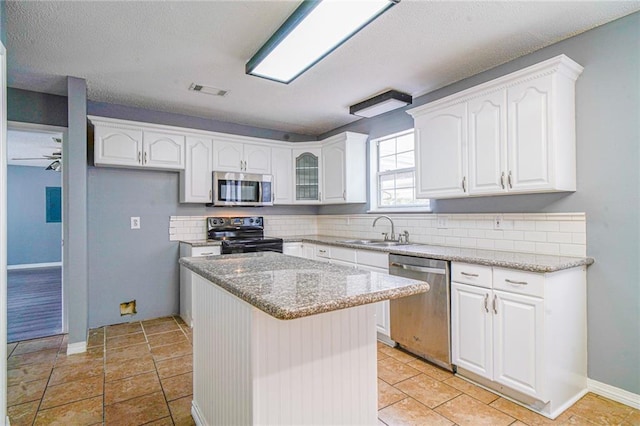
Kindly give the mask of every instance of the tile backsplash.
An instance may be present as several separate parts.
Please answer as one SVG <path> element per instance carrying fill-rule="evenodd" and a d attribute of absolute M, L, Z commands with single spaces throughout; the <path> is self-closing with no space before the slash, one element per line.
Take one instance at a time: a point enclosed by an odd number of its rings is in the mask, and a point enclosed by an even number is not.
<path fill-rule="evenodd" d="M 575 256 L 586 256 L 586 213 L 520 214 L 503 214 L 398 214 L 388 215 L 393 219 L 396 234 L 408 230 L 410 242 L 423 244 L 497 250 L 552 255 Z M 369 213 L 359 215 L 265 215 L 265 235 L 287 237 L 302 235 L 322 235 L 358 239 L 375 239 L 382 238 L 381 232 L 390 232 L 390 223 L 385 220 L 380 220 L 373 229 L 372 224 L 377 216 Z M 206 238 L 206 216 L 171 216 L 169 224 L 169 237 L 170 241 L 189 240 L 201 240 Z"/>

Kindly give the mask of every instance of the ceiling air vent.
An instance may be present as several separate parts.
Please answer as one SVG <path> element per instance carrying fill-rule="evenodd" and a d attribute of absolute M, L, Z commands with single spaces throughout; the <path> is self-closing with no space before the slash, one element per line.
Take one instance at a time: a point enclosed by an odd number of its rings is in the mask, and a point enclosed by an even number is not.
<path fill-rule="evenodd" d="M 189 90 L 205 94 L 224 97 L 228 94 L 228 91 L 220 89 L 213 87 L 203 85 L 194 83 L 192 83 L 189 88 Z"/>

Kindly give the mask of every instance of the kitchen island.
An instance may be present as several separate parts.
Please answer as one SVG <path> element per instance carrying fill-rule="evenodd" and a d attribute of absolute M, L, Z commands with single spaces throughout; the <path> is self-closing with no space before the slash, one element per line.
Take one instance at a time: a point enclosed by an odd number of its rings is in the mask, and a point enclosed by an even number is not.
<path fill-rule="evenodd" d="M 265 252 L 180 259 L 180 263 L 193 272 L 194 357 L 192 414 L 197 424 L 217 425 L 350 424 L 375 425 L 377 419 L 376 341 L 375 308 L 373 302 L 403 297 L 428 291 L 429 285 L 423 282 L 283 255 L 279 253 Z"/>

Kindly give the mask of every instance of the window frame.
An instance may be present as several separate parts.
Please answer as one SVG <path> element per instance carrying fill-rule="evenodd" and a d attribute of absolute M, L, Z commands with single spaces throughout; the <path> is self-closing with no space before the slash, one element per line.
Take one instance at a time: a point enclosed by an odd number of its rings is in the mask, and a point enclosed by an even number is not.
<path fill-rule="evenodd" d="M 380 142 L 399 137 L 410 133 L 414 134 L 414 142 L 415 140 L 415 129 L 410 129 L 369 140 L 369 199 L 369 209 L 366 213 L 400 213 L 423 212 L 432 212 L 431 201 L 429 198 L 427 204 L 415 205 L 380 206 L 380 192 L 378 186 L 380 176 L 389 175 L 395 175 L 400 173 L 413 171 L 415 180 L 415 170 L 416 166 L 412 167 L 381 172 L 378 169 L 380 160 L 378 147 Z M 414 160 L 415 158 L 415 143 L 414 145 Z M 416 183 L 414 179 L 414 189 Z"/>

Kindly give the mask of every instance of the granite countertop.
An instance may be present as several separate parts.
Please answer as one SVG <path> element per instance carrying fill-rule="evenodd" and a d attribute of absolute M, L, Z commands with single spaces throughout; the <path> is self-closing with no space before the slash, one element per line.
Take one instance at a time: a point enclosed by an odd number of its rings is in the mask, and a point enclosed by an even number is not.
<path fill-rule="evenodd" d="M 507 251 L 502 251 L 417 244 L 402 245 L 390 247 L 378 247 L 359 244 L 345 243 L 341 240 L 349 240 L 349 237 L 343 237 L 312 235 L 305 235 L 301 236 L 283 237 L 284 242 L 306 242 L 344 247 L 362 250 L 367 250 L 429 258 L 507 268 L 539 273 L 547 273 L 575 267 L 592 265 L 595 260 L 591 257 L 576 257 L 545 255 Z M 200 240 L 196 241 L 182 241 L 195 247 L 221 245 L 220 241 L 208 240 Z"/>
<path fill-rule="evenodd" d="M 285 242 L 306 242 L 344 247 L 377 251 L 405 255 L 476 264 L 514 269 L 540 273 L 547 273 L 575 267 L 591 265 L 595 260 L 590 257 L 572 257 L 503 251 L 416 244 L 412 244 L 389 247 L 377 247 L 358 244 L 345 243 L 340 241 L 350 239 L 346 237 L 308 235 L 283 238 Z"/>
<path fill-rule="evenodd" d="M 423 293 L 429 290 L 429 284 L 425 282 L 300 258 L 273 252 L 252 253 L 180 258 L 179 263 L 246 302 L 276 318 L 286 320 L 352 307 L 365 304 Z"/>

